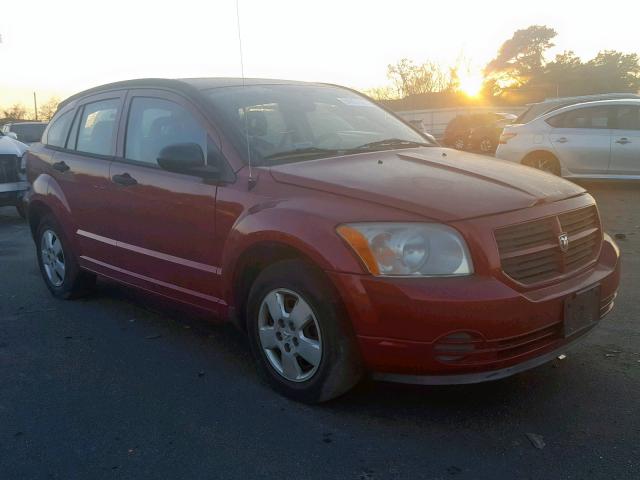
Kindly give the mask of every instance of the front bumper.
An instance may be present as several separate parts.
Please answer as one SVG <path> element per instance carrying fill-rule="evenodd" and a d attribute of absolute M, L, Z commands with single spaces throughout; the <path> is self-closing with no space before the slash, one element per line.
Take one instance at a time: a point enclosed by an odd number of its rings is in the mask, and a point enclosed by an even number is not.
<path fill-rule="evenodd" d="M 22 192 L 26 191 L 29 187 L 29 183 L 25 181 L 17 181 L 19 182 L 4 183 L 0 183 L 0 193 L 11 192 Z"/>
<path fill-rule="evenodd" d="M 500 378 L 534 367 L 552 359 L 584 335 L 584 330 L 570 337 L 563 336 L 564 302 L 578 292 L 598 284 L 601 296 L 601 318 L 611 310 L 619 282 L 619 251 L 611 239 L 605 237 L 598 262 L 590 269 L 562 281 L 535 290 L 517 291 L 496 278 L 476 275 L 462 278 L 422 279 L 393 279 L 342 273 L 329 273 L 342 297 L 353 324 L 364 363 L 375 378 L 412 383 L 472 383 Z M 451 355 L 451 338 L 461 349 L 459 355 Z M 442 354 L 443 344 L 448 353 Z"/>

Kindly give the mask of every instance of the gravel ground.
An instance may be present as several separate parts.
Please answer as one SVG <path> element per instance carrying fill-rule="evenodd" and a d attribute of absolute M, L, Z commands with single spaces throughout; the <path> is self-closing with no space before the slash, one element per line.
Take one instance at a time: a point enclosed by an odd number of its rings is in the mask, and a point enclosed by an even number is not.
<path fill-rule="evenodd" d="M 598 200 L 607 231 L 618 236 L 623 255 L 623 278 L 617 306 L 600 327 L 565 359 L 501 381 L 482 385 L 449 387 L 413 387 L 365 383 L 344 397 L 319 407 L 302 406 L 275 395 L 259 381 L 252 367 L 244 338 L 229 326 L 215 326 L 201 315 L 104 281 L 90 298 L 72 302 L 57 301 L 49 295 L 38 273 L 33 246 L 26 226 L 9 208 L 0 208 L 0 479 L 149 479 L 272 478 L 417 479 L 640 478 L 640 332 L 638 328 L 640 271 L 640 187 L 636 184 L 593 184 L 585 185 Z"/>

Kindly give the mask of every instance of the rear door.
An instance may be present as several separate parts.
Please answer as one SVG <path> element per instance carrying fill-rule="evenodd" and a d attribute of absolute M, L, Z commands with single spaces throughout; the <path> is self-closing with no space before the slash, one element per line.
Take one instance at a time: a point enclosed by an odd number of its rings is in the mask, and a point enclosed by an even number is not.
<path fill-rule="evenodd" d="M 183 143 L 197 143 L 202 149 L 210 163 L 218 161 L 218 137 L 196 106 L 181 96 L 163 90 L 130 90 L 127 100 L 127 117 L 121 122 L 121 130 L 124 134 L 119 154 L 111 165 L 110 203 L 113 222 L 108 237 L 116 241 L 117 253 L 111 260 L 113 266 L 133 282 L 149 289 L 193 303 L 209 307 L 221 303 L 213 294 L 217 289 L 221 270 L 214 262 L 213 241 L 215 234 L 215 213 L 216 184 L 199 177 L 162 170 L 157 163 L 158 153 L 167 145 Z"/>
<path fill-rule="evenodd" d="M 46 140 L 49 149 L 55 149 L 50 172 L 61 188 L 67 200 L 76 229 L 75 233 L 79 242 L 80 256 L 105 261 L 112 253 L 112 246 L 96 239 L 108 234 L 110 211 L 108 204 L 107 190 L 110 186 L 109 175 L 109 165 L 114 154 L 117 128 L 122 109 L 124 94 L 123 90 L 92 96 L 82 100 L 73 108 L 62 114 L 50 128 Z"/>
<path fill-rule="evenodd" d="M 549 135 L 550 141 L 562 164 L 573 173 L 580 174 L 607 174 L 611 153 L 611 133 L 610 124 L 613 114 L 612 108 L 607 106 L 598 106 L 596 107 L 581 107 L 552 117 L 546 120 L 553 128 Z"/>
<path fill-rule="evenodd" d="M 623 105 L 615 107 L 616 113 L 614 128 L 612 131 L 612 153 L 609 173 L 619 175 L 640 175 L 640 106 L 636 105 Z"/>

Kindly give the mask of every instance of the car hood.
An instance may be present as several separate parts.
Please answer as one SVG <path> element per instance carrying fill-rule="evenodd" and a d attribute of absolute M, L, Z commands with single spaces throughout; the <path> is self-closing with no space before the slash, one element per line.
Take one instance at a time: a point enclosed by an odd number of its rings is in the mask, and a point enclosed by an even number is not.
<path fill-rule="evenodd" d="M 0 155 L 16 155 L 20 157 L 28 150 L 28 146 L 22 143 L 7 136 L 0 136 Z"/>
<path fill-rule="evenodd" d="M 549 174 L 534 169 L 509 162 L 438 147 L 419 148 L 367 153 L 299 162 L 271 167 L 271 173 L 276 181 L 350 197 L 394 207 L 440 221 L 453 221 L 526 208 L 583 194 L 586 190 L 574 184 Z"/>

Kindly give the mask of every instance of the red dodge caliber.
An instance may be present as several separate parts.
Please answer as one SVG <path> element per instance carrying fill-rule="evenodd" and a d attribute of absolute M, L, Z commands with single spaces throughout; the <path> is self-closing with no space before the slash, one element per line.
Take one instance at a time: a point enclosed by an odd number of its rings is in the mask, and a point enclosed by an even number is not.
<path fill-rule="evenodd" d="M 214 318 L 232 321 L 247 333 L 259 371 L 279 391 L 300 401 L 319 402 L 344 394 L 365 374 L 381 380 L 428 384 L 472 383 L 502 378 L 549 361 L 591 330 L 612 308 L 619 280 L 619 250 L 604 232 L 594 199 L 579 186 L 531 168 L 442 148 L 389 112 L 352 90 L 330 85 L 272 80 L 214 79 L 142 79 L 109 84 L 74 95 L 62 103 L 39 143 L 28 154 L 28 216 L 44 281 L 55 297 L 74 298 L 89 291 L 98 275 L 210 311 Z"/>

